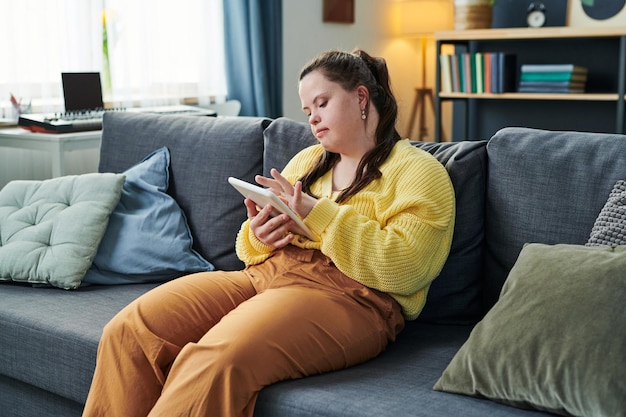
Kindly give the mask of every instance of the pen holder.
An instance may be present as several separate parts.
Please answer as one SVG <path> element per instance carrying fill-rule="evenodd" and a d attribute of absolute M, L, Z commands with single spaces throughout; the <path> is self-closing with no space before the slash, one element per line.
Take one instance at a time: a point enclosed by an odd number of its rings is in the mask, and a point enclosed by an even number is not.
<path fill-rule="evenodd" d="M 13 105 L 11 108 L 13 119 L 17 121 L 22 114 L 26 114 L 30 113 L 31 109 L 31 103 L 27 104 L 23 104 Z"/>

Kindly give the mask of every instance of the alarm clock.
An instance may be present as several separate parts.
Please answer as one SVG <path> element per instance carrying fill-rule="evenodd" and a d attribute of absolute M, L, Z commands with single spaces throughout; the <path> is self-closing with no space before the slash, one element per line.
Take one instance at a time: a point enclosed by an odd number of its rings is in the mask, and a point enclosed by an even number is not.
<path fill-rule="evenodd" d="M 544 4 L 539 2 L 534 2 L 529 5 L 527 11 L 527 15 L 526 19 L 528 27 L 535 28 L 541 27 L 545 25 L 546 21 L 546 8 Z"/>

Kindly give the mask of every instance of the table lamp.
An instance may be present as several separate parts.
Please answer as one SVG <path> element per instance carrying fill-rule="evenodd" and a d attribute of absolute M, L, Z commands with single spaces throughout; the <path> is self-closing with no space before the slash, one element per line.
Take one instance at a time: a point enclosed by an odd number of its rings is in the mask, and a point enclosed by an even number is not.
<path fill-rule="evenodd" d="M 416 90 L 416 95 L 412 110 L 407 133 L 410 137 L 417 115 L 419 126 L 418 140 L 424 140 L 428 134 L 425 115 L 425 106 L 428 101 L 431 106 L 431 110 L 434 115 L 434 98 L 432 88 L 428 88 L 426 78 L 427 73 L 426 56 L 427 39 L 437 31 L 449 30 L 453 29 L 453 5 L 451 0 L 411 0 L 398 3 L 399 10 L 399 30 L 402 35 L 408 37 L 421 37 L 421 85 Z"/>

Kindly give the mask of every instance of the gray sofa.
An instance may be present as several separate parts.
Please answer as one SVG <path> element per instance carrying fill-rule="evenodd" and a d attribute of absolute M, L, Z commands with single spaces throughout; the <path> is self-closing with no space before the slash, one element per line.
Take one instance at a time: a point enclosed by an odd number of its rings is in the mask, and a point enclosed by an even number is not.
<path fill-rule="evenodd" d="M 396 342 L 378 357 L 362 365 L 329 374 L 278 383 L 261 391 L 254 416 L 278 417 L 362 416 L 524 416 L 545 415 L 547 410 L 581 415 L 577 408 L 542 407 L 544 411 L 524 409 L 527 404 L 445 392 L 433 388 L 472 331 L 498 299 L 502 286 L 526 243 L 585 245 L 616 181 L 626 178 L 626 136 L 505 128 L 488 141 L 414 144 L 435 155 L 450 172 L 457 198 L 457 219 L 452 250 L 446 266 L 431 288 L 425 309 L 418 320 L 408 323 Z M 122 172 L 156 149 L 166 145 L 171 154 L 169 193 L 186 213 L 196 251 L 218 268 L 231 269 L 242 267 L 234 253 L 234 238 L 245 213 L 241 197 L 225 180 L 232 175 L 251 181 L 256 173 L 267 173 L 271 167 L 281 168 L 300 148 L 315 142 L 307 125 L 286 119 L 245 118 L 201 118 L 115 113 L 105 115 L 99 170 L 103 172 Z M 5 417 L 80 416 L 95 365 L 96 350 L 103 326 L 125 305 L 159 283 L 119 285 L 91 285 L 70 291 L 0 283 L 0 414 Z M 595 415 L 608 415 L 583 381 L 568 381 L 576 375 L 571 372 L 552 385 L 546 385 L 542 390 L 558 392 L 560 386 L 572 382 L 574 403 L 582 401 L 575 388 L 588 393 Z M 612 368 L 625 368 L 623 344 L 612 353 Z M 541 320 L 529 323 L 509 321 L 509 328 L 525 327 L 525 334 L 542 325 Z M 604 376 L 618 390 L 624 389 L 625 374 Z M 614 309 L 622 323 L 626 322 L 622 304 Z M 622 411 L 626 410 L 623 398 L 611 398 Z M 534 387 L 546 382 L 546 376 L 530 382 Z M 616 337 L 624 339 L 623 326 L 615 330 Z M 568 362 L 558 364 L 568 371 Z M 511 379 L 512 371 L 501 379 Z"/>

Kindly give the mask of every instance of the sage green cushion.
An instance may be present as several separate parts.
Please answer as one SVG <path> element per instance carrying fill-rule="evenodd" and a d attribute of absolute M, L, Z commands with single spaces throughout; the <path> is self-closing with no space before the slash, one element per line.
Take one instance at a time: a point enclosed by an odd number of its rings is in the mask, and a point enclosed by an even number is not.
<path fill-rule="evenodd" d="M 475 327 L 467 341 L 457 353 L 434 386 L 436 390 L 487 398 L 518 407 L 538 409 L 564 415 L 603 417 L 623 415 L 626 408 L 626 291 L 626 246 L 610 247 L 590 247 L 571 245 L 528 244 L 522 250 L 504 285 L 498 302 Z"/>
<path fill-rule="evenodd" d="M 95 174 L 90 174 L 61 177 L 42 181 L 11 181 L 0 192 L 0 281 L 13 281 L 49 285 L 65 289 L 74 289 L 79 287 L 86 272 L 91 265 L 108 224 L 109 216 L 119 201 L 125 177 L 120 174 Z"/>

